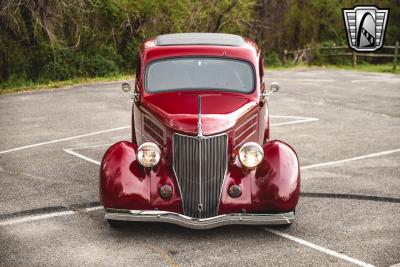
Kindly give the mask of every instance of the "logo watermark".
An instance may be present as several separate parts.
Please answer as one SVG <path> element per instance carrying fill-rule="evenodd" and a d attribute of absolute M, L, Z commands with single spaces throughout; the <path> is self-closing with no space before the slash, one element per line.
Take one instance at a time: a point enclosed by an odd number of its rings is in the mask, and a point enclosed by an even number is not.
<path fill-rule="evenodd" d="M 343 16 L 346 29 L 349 47 L 358 52 L 370 52 L 375 51 L 381 48 L 383 44 L 389 11 L 389 9 L 379 9 L 374 6 L 357 6 L 352 9 L 343 9 Z"/>

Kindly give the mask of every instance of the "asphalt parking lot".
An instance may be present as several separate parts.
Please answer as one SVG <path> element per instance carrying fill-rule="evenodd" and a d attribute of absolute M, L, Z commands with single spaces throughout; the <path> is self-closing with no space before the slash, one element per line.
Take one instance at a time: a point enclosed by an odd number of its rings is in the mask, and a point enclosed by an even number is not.
<path fill-rule="evenodd" d="M 392 266 L 400 263 L 400 78 L 396 75 L 322 70 L 317 69 L 304 71 L 282 71 L 266 72 L 267 82 L 278 81 L 281 85 L 281 91 L 273 95 L 269 101 L 272 138 L 282 140 L 292 145 L 298 153 L 302 170 L 302 196 L 297 210 L 295 223 L 287 229 L 245 226 L 228 226 L 205 231 L 191 230 L 172 225 L 143 223 L 127 224 L 118 229 L 110 228 L 103 218 L 104 213 L 98 202 L 98 176 L 101 157 L 109 145 L 117 141 L 130 139 L 131 100 L 120 88 L 120 82 L 77 86 L 70 88 L 0 96 L 0 266 L 32 265 L 47 265 L 69 266 L 82 265 L 111 266 L 118 265 L 140 266 L 243 265 L 247 266 L 288 265 Z"/>

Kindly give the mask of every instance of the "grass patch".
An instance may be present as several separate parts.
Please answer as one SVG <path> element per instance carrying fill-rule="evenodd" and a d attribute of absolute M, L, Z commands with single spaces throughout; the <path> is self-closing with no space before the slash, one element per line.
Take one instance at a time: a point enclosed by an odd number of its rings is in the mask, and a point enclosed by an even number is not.
<path fill-rule="evenodd" d="M 266 71 L 273 71 L 286 70 L 290 69 L 293 70 L 310 69 L 314 67 L 304 63 L 293 64 L 289 63 L 291 64 L 281 65 L 266 65 L 265 68 Z"/>
<path fill-rule="evenodd" d="M 348 70 L 353 71 L 369 72 L 384 73 L 392 73 L 392 64 L 369 64 L 363 63 L 359 64 L 354 68 L 350 65 L 338 65 L 328 64 L 319 66 L 315 65 L 299 64 L 294 64 L 278 66 L 267 66 L 265 67 L 267 71 L 292 70 L 298 70 L 323 69 Z M 394 74 L 400 75 L 400 66 L 398 66 L 396 71 Z"/>
<path fill-rule="evenodd" d="M 365 72 L 369 72 L 388 73 L 393 73 L 392 70 L 393 66 L 392 64 L 359 64 L 354 68 L 350 65 L 330 65 L 326 66 L 329 68 L 338 69 L 352 70 Z M 396 73 L 395 71 L 394 74 L 400 74 L 400 66 L 397 66 Z"/>
<path fill-rule="evenodd" d="M 75 85 L 84 84 L 88 84 L 100 82 L 105 82 L 123 80 L 130 80 L 134 79 L 134 75 L 130 74 L 118 74 L 114 75 L 100 77 L 88 78 L 82 77 L 61 81 L 44 81 L 36 82 L 24 80 L 18 80 L 8 81 L 0 84 L 0 94 L 6 94 L 10 93 L 31 91 L 45 89 L 51 89 L 65 87 Z"/>

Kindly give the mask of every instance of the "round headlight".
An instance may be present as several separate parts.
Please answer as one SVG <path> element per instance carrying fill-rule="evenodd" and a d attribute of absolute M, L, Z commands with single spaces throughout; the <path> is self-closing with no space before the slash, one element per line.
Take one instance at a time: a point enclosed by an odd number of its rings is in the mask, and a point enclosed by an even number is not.
<path fill-rule="evenodd" d="M 140 164 L 145 167 L 151 167 L 156 166 L 160 159 L 161 152 L 159 148 L 156 144 L 150 142 L 146 142 L 141 145 L 138 149 L 138 153 L 137 157 Z"/>
<path fill-rule="evenodd" d="M 254 142 L 250 142 L 245 144 L 240 148 L 239 153 L 239 159 L 243 165 L 249 168 L 252 168 L 257 166 L 262 160 L 264 156 L 264 154 L 263 150 L 261 146 Z"/>

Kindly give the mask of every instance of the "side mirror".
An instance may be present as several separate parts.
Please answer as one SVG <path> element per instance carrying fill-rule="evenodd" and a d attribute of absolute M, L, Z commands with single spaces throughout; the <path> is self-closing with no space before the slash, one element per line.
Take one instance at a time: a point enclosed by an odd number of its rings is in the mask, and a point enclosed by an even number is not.
<path fill-rule="evenodd" d="M 130 92 L 132 90 L 130 84 L 128 83 L 122 83 L 122 90 L 125 92 Z"/>
<path fill-rule="evenodd" d="M 131 98 L 135 100 L 135 101 L 139 101 L 139 94 L 135 91 L 137 90 L 132 91 L 131 85 L 128 83 L 123 83 L 122 86 L 122 90 L 125 92 L 129 92 L 131 96 Z"/>
<path fill-rule="evenodd" d="M 278 82 L 272 82 L 270 86 L 270 90 L 269 91 L 262 94 L 262 97 L 263 95 L 264 99 L 269 99 L 266 97 L 273 93 L 278 92 L 280 90 L 280 86 Z"/>
<path fill-rule="evenodd" d="M 270 86 L 270 91 L 273 92 L 278 92 L 280 88 L 280 86 L 278 82 L 272 82 Z"/>

